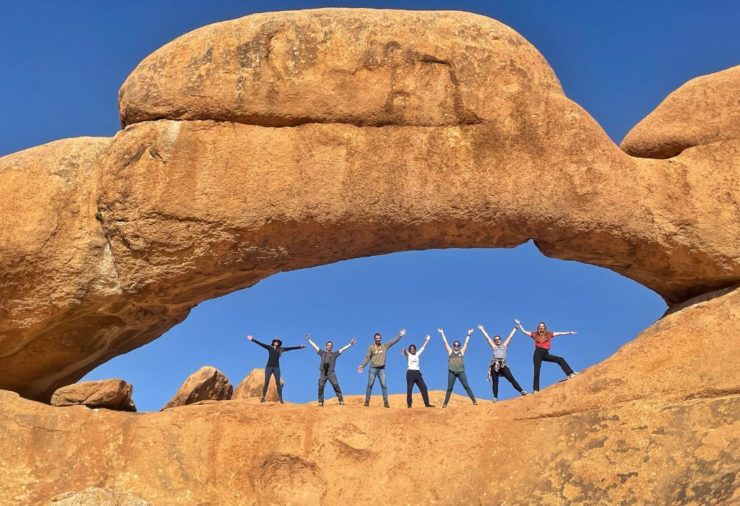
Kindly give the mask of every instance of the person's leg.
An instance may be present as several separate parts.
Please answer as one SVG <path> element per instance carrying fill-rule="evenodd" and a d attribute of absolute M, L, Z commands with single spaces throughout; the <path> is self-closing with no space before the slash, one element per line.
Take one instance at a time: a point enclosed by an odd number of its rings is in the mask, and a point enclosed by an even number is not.
<path fill-rule="evenodd" d="M 508 366 L 505 366 L 501 371 L 501 373 L 512 385 L 519 393 L 524 393 L 522 388 L 513 376 Z"/>
<path fill-rule="evenodd" d="M 457 377 L 453 372 L 448 370 L 448 384 L 443 405 L 443 407 L 446 407 L 449 401 L 454 384 Z"/>
<path fill-rule="evenodd" d="M 365 405 L 369 405 L 370 398 L 372 389 L 377 375 L 377 369 L 371 366 L 369 367 L 368 374 L 368 381 L 366 390 Z"/>
<path fill-rule="evenodd" d="M 327 380 L 327 376 L 325 375 L 323 371 L 322 371 L 319 378 L 318 383 L 318 401 L 320 405 L 323 405 L 324 399 L 324 395 L 325 385 Z"/>
<path fill-rule="evenodd" d="M 411 409 L 412 403 L 412 391 L 415 380 L 415 376 L 414 375 L 415 371 L 407 370 L 406 374 L 407 392 L 407 407 Z"/>
<path fill-rule="evenodd" d="M 533 392 L 538 392 L 540 387 L 540 372 L 542 359 L 543 355 L 547 351 L 540 348 L 535 348 L 533 359 L 534 370 L 533 387 Z"/>
<path fill-rule="evenodd" d="M 459 373 L 459 378 L 463 386 L 469 397 L 475 405 L 476 403 L 477 405 L 477 401 L 469 385 L 467 379 L 466 374 L 463 370 L 463 372 Z"/>
<path fill-rule="evenodd" d="M 343 397 L 335 372 L 328 373 L 328 379 L 337 397 L 339 403 L 343 405 Z"/>
<path fill-rule="evenodd" d="M 561 367 L 566 376 L 570 376 L 574 371 L 569 365 L 564 358 L 550 354 L 549 352 L 546 352 L 543 358 L 544 361 L 556 363 Z"/>
<path fill-rule="evenodd" d="M 266 393 L 269 385 L 270 378 L 273 374 L 273 367 L 265 367 L 265 378 L 264 380 L 262 393 L 261 400 L 264 401 L 266 397 Z"/>
<path fill-rule="evenodd" d="M 421 393 L 424 404 L 426 407 L 430 407 L 431 405 L 429 401 L 428 390 L 422 375 L 419 371 L 417 377 L 416 382 L 418 386 Z"/>
<path fill-rule="evenodd" d="M 491 366 L 491 368 L 490 372 L 492 385 L 493 399 L 494 401 L 498 399 L 499 376 L 499 374 L 495 371 L 493 366 Z"/>
<path fill-rule="evenodd" d="M 283 397 L 281 379 L 280 373 L 280 369 L 279 367 L 275 367 L 273 373 L 275 378 L 278 394 L 280 404 L 281 403 L 283 403 Z"/>
<path fill-rule="evenodd" d="M 380 383 L 382 392 L 384 407 L 389 407 L 388 398 L 388 393 L 386 384 L 385 369 L 381 367 L 378 371 L 378 376 Z"/>

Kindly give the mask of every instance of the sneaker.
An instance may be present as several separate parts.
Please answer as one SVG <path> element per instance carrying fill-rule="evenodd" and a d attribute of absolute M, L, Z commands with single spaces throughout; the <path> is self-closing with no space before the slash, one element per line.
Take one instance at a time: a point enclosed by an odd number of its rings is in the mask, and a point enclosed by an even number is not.
<path fill-rule="evenodd" d="M 279 401 L 281 404 L 284 404 L 284 402 L 282 398 L 280 398 Z"/>
<path fill-rule="evenodd" d="M 571 373 L 568 377 L 568 378 L 572 378 L 579 374 L 579 373 L 574 371 L 574 372 Z"/>
<path fill-rule="evenodd" d="M 386 400 L 386 402 L 384 402 L 384 407 L 386 408 L 390 408 L 389 404 Z"/>
<path fill-rule="evenodd" d="M 498 399 L 494 397 L 492 400 L 493 403 L 498 402 Z"/>
<path fill-rule="evenodd" d="M 529 393 L 525 390 L 523 390 L 519 393 L 523 396 L 529 395 L 527 394 Z"/>
<path fill-rule="evenodd" d="M 338 403 L 340 405 L 344 405 L 344 401 L 343 400 L 339 400 Z"/>
<path fill-rule="evenodd" d="M 323 401 L 319 401 L 318 404 L 318 405 L 322 407 L 324 406 L 324 402 Z"/>
<path fill-rule="evenodd" d="M 431 404 L 426 404 L 425 407 L 428 408 L 433 408 L 436 406 Z"/>
<path fill-rule="evenodd" d="M 447 408 L 447 404 L 443 404 L 442 406 L 443 408 Z"/>
<path fill-rule="evenodd" d="M 478 405 L 478 404 L 477 400 L 474 400 L 472 401 L 473 405 Z"/>
<path fill-rule="evenodd" d="M 365 400 L 364 405 L 366 407 L 370 406 L 369 405 L 369 400 Z"/>
<path fill-rule="evenodd" d="M 409 409 L 413 406 L 410 405 L 408 405 L 407 408 Z"/>
<path fill-rule="evenodd" d="M 260 401 L 262 403 L 266 402 L 266 400 L 263 396 Z"/>

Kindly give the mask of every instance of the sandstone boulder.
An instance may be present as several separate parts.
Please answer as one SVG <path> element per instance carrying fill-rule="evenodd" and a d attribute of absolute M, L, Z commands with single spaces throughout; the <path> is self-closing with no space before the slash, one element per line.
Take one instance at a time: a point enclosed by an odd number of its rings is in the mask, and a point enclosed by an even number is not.
<path fill-rule="evenodd" d="M 677 155 L 689 147 L 708 144 L 724 140 L 740 138 L 740 65 L 716 73 L 695 78 L 686 83 L 670 94 L 662 103 L 627 134 L 621 144 L 622 149 L 630 155 L 649 158 L 669 158 Z"/>
<path fill-rule="evenodd" d="M 65 406 L 82 405 L 92 408 L 104 408 L 122 411 L 136 411 L 132 396 L 133 387 L 121 379 L 108 379 L 108 380 L 80 382 L 57 389 L 52 396 L 51 401 L 52 406 Z"/>
<path fill-rule="evenodd" d="M 240 399 L 261 398 L 264 381 L 264 369 L 258 368 L 252 370 L 238 385 L 235 390 L 232 398 L 236 400 Z M 275 402 L 279 400 L 277 389 L 274 378 L 272 376 L 266 395 L 266 400 Z M 281 374 L 281 385 L 285 384 L 284 378 Z"/>
<path fill-rule="evenodd" d="M 231 399 L 233 391 L 233 387 L 226 376 L 222 372 L 215 368 L 210 366 L 205 366 L 189 376 L 175 395 L 162 409 L 166 409 L 190 404 L 206 400 L 214 400 L 218 401 Z"/>
<path fill-rule="evenodd" d="M 427 126 L 460 125 L 495 120 L 503 131 L 523 127 L 528 115 L 541 105 L 531 98 L 550 92 L 562 94 L 560 84 L 542 55 L 517 32 L 493 19 L 465 12 L 419 12 L 394 10 L 340 9 L 310 10 L 256 14 L 199 28 L 167 44 L 140 63 L 120 88 L 119 105 L 122 125 L 161 119 L 213 120 L 269 126 L 297 125 L 307 123 L 349 123 L 359 125 L 406 125 Z"/>

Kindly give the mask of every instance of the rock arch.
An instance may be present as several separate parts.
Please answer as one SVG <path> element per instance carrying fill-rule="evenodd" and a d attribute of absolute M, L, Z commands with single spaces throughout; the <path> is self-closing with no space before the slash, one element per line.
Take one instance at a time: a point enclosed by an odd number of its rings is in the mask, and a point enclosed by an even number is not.
<path fill-rule="evenodd" d="M 273 273 L 355 257 L 412 249 L 452 247 L 513 247 L 532 238 L 545 255 L 607 267 L 659 292 L 670 305 L 740 282 L 740 141 L 735 137 L 695 146 L 668 160 L 634 159 L 619 149 L 585 111 L 565 97 L 548 63 L 526 40 L 501 23 L 473 14 L 340 9 L 262 14 L 203 27 L 172 42 L 145 59 L 122 86 L 119 105 L 124 129 L 111 139 L 71 138 L 0 158 L 0 211 L 9 224 L 0 233 L 0 343 L 0 387 L 45 400 L 56 387 L 75 380 L 103 361 L 153 340 L 181 319 L 200 301 L 251 285 Z"/>

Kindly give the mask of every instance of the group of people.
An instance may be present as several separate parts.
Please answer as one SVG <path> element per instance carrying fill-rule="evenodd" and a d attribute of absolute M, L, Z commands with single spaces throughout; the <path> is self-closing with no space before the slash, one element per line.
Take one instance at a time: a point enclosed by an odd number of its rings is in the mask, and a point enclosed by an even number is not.
<path fill-rule="evenodd" d="M 520 321 L 515 319 L 515 325 L 504 341 L 499 334 L 491 338 L 482 325 L 477 326 L 493 351 L 488 370 L 488 376 L 492 383 L 493 401 L 498 401 L 499 378 L 503 376 L 522 395 L 528 395 L 514 377 L 507 363 L 507 349 L 517 329 L 533 339 L 535 345 L 533 359 L 534 369 L 533 392 L 540 390 L 540 369 L 543 361 L 557 363 L 568 378 L 576 374 L 565 359 L 550 353 L 552 338 L 557 336 L 575 334 L 574 331 L 550 332 L 544 322 L 539 323 L 535 332 L 525 330 Z M 384 343 L 380 333 L 376 333 L 358 369 L 359 374 L 368 366 L 368 379 L 365 396 L 364 406 L 369 406 L 373 387 L 377 378 L 380 383 L 384 407 L 389 408 L 385 371 L 388 350 L 399 341 L 406 333 L 403 328 L 396 337 Z M 475 332 L 472 328 L 468 330 L 464 342 L 456 340 L 450 345 L 443 329 L 438 328 L 448 356 L 448 382 L 443 407 L 447 407 L 455 383 L 459 380 L 474 405 L 477 401 L 470 387 L 465 373 L 464 358 L 471 336 Z M 327 341 L 323 350 L 307 334 L 306 339 L 319 355 L 318 405 L 323 407 L 325 386 L 327 381 L 331 384 L 340 405 L 344 404 L 343 395 L 336 376 L 335 367 L 337 358 L 357 342 L 354 338 L 345 346 L 335 351 L 333 341 Z M 414 343 L 401 350 L 407 361 L 406 381 L 407 385 L 407 407 L 411 409 L 413 387 L 417 386 L 421 394 L 425 407 L 434 407 L 429 400 L 428 391 L 420 369 L 420 358 L 431 338 L 428 334 L 420 349 Z M 246 338 L 269 351 L 261 400 L 264 403 L 270 379 L 274 376 L 280 402 L 283 402 L 279 360 L 283 352 L 306 348 L 306 346 L 283 347 L 281 339 L 274 339 L 270 345 L 264 344 L 250 335 Z"/>

